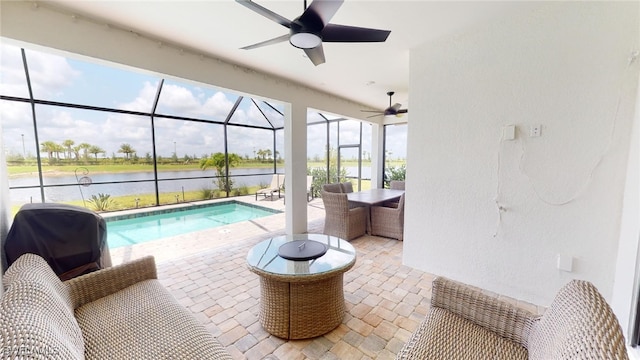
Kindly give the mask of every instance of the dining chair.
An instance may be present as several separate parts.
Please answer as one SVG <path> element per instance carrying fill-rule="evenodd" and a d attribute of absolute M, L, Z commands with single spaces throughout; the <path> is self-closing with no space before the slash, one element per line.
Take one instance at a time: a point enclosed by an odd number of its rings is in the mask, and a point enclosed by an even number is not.
<path fill-rule="evenodd" d="M 370 210 L 371 214 L 371 234 L 379 236 L 401 240 L 403 240 L 404 220 L 404 204 L 405 194 L 402 194 L 397 207 L 376 206 L 372 206 Z"/>
<path fill-rule="evenodd" d="M 321 194 L 325 210 L 324 234 L 338 237 L 342 239 L 349 240 L 365 235 L 367 228 L 368 208 L 362 207 L 350 208 L 346 193 L 333 193 L 322 190 Z"/>
<path fill-rule="evenodd" d="M 351 193 L 354 191 L 353 188 L 353 184 L 350 182 L 342 182 L 344 183 L 340 183 L 340 184 L 342 188 L 342 192 L 345 193 Z"/>
<path fill-rule="evenodd" d="M 390 180 L 390 189 L 405 190 L 405 181 L 396 180 L 392 180 L 391 182 Z"/>
<path fill-rule="evenodd" d="M 323 190 L 327 192 L 334 193 L 342 193 L 342 187 L 340 183 L 333 183 L 331 184 L 323 184 L 322 189 Z"/>

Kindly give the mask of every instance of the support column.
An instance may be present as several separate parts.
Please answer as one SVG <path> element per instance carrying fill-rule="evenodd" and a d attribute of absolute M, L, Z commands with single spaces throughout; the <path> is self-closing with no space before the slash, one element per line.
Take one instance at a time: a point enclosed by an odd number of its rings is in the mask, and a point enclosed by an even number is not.
<path fill-rule="evenodd" d="M 307 233 L 307 198 L 306 194 L 307 156 L 307 107 L 300 104 L 291 104 L 285 107 L 285 126 L 284 130 L 285 152 L 285 188 L 286 234 Z"/>
<path fill-rule="evenodd" d="M 372 124 L 371 155 L 371 188 L 383 188 L 383 173 L 384 165 L 383 161 L 384 141 L 384 125 L 375 123 Z"/>
<path fill-rule="evenodd" d="M 0 269 L 0 276 L 4 273 L 3 269 L 6 264 L 4 249 L 5 240 L 10 228 L 10 209 L 9 186 L 7 171 L 5 154 L 2 137 L 2 127 L 0 123 L 0 262 L 1 260 Z M 0 287 L 0 295 L 3 295 L 3 287 Z"/>

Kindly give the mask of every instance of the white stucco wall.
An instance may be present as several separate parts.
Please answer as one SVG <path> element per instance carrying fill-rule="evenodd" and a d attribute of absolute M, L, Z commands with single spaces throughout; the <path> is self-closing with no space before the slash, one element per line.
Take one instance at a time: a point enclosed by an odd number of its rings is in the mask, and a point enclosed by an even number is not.
<path fill-rule="evenodd" d="M 640 272 L 637 267 L 640 257 L 640 249 L 639 245 L 640 237 L 640 93 L 638 91 L 631 139 L 624 194 L 623 208 L 621 220 L 618 254 L 611 306 L 618 317 L 627 338 L 633 333 L 632 324 L 636 311 L 634 303 L 640 300 Z M 636 358 L 640 358 L 640 349 L 636 349 Z"/>
<path fill-rule="evenodd" d="M 411 52 L 410 101 L 413 115 L 408 134 L 408 169 L 404 254 L 404 264 L 537 304 L 548 305 L 559 288 L 573 278 L 591 280 L 610 301 L 612 295 L 618 248 L 623 196 L 640 60 L 628 65 L 631 52 L 639 49 L 639 4 L 628 2 L 561 2 L 549 4 L 527 17 L 510 19 L 420 47 Z M 558 271 L 556 264 L 558 254 L 573 258 L 573 272 Z M 517 125 L 516 140 L 501 141 L 502 127 L 507 124 Z M 529 137 L 529 126 L 542 124 L 542 137 Z M 495 200 L 506 210 L 500 214 Z"/>

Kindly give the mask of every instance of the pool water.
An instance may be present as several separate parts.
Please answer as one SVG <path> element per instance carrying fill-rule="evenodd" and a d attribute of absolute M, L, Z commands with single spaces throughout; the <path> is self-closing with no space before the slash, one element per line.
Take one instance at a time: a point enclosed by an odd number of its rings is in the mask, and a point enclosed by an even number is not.
<path fill-rule="evenodd" d="M 169 237 L 254 219 L 279 213 L 280 211 L 248 205 L 232 201 L 223 203 L 200 206 L 195 206 L 177 211 L 165 212 L 157 212 L 142 214 L 135 217 L 123 219 L 107 219 L 107 241 L 110 249 L 147 242 Z"/>

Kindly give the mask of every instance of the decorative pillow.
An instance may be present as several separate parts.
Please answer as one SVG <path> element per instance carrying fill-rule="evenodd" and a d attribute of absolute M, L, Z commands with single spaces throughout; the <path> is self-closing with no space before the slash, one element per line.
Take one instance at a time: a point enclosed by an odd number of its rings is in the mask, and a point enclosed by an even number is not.
<path fill-rule="evenodd" d="M 43 258 L 33 254 L 25 254 L 15 261 L 3 277 L 5 292 L 0 301 L 0 333 L 2 337 L 0 358 L 22 358 L 45 359 L 57 358 L 70 359 L 84 359 L 84 343 L 81 330 L 74 316 L 74 311 L 68 289 L 59 279 Z"/>

